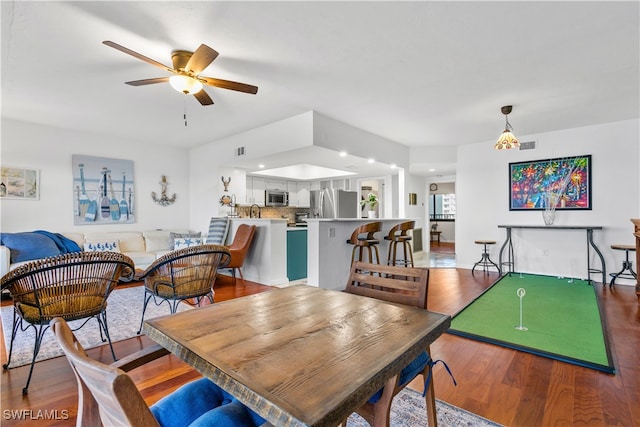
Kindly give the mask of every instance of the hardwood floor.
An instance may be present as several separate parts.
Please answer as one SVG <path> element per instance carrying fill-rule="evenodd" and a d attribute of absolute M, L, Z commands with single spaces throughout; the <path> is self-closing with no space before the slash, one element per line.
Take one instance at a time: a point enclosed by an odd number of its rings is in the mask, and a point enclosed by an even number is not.
<path fill-rule="evenodd" d="M 446 334 L 441 337 L 431 346 L 433 358 L 446 360 L 459 385 L 455 387 L 440 364 L 435 369 L 434 378 L 437 398 L 508 426 L 640 426 L 640 367 L 638 363 L 640 344 L 640 309 L 632 287 L 618 286 L 611 290 L 595 285 L 608 325 L 608 332 L 617 373 L 612 375 L 500 347 Z M 21 392 L 29 367 L 15 368 L 1 374 L 2 388 L 2 426 L 74 425 L 77 405 L 76 381 L 65 359 L 61 357 L 37 363 L 28 396 L 22 396 Z M 431 269 L 428 309 L 454 315 L 498 278 L 496 273 L 471 275 L 469 269 Z M 167 356 L 134 371 L 132 375 L 147 402 L 151 403 L 200 375 L 174 356 Z M 234 284 L 232 278 L 223 278 L 216 283 L 216 302 L 273 289 L 251 282 Z M 113 344 L 118 355 L 126 355 L 153 343 L 147 337 L 141 336 Z M 29 417 L 34 418 L 46 411 L 63 419 L 44 421 L 11 419 L 11 411 L 30 410 Z M 91 357 L 108 363 L 112 360 L 107 346 L 88 350 Z M 6 363 L 6 350 L 0 344 L 2 362 Z M 411 384 L 416 389 L 421 390 L 421 384 Z"/>

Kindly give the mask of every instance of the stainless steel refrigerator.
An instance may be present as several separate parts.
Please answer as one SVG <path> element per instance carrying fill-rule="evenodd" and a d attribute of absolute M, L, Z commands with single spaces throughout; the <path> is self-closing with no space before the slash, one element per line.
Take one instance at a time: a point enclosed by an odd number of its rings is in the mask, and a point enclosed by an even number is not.
<path fill-rule="evenodd" d="M 310 191 L 310 209 L 312 217 L 327 218 L 358 218 L 359 210 L 359 206 L 357 192 L 334 189 L 323 189 L 321 190 L 314 190 Z"/>

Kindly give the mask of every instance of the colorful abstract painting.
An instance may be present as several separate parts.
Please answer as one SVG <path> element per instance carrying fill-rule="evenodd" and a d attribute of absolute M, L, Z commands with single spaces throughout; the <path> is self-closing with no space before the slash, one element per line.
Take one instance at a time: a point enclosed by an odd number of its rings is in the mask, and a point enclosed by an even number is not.
<path fill-rule="evenodd" d="M 509 174 L 510 210 L 544 210 L 550 198 L 545 196 L 552 194 L 556 209 L 575 210 L 592 210 L 591 199 L 591 155 L 569 157 L 512 163 L 509 164 Z"/>

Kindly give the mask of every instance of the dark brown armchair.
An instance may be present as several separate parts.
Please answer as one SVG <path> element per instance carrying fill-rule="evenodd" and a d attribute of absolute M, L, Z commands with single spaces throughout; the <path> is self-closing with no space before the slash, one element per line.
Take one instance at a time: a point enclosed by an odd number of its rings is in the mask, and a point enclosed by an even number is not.
<path fill-rule="evenodd" d="M 67 321 L 86 319 L 77 329 L 83 326 L 93 317 L 97 320 L 103 341 L 108 341 L 114 360 L 116 360 L 109 333 L 106 315 L 107 299 L 121 277 L 132 277 L 134 270 L 134 263 L 128 256 L 114 252 L 77 252 L 39 260 L 25 264 L 8 273 L 0 279 L 1 290 L 8 290 L 13 300 L 14 310 L 12 334 L 7 363 L 3 367 L 5 371 L 10 367 L 13 344 L 18 330 L 24 331 L 29 327 L 35 328 L 35 341 L 32 361 L 26 385 L 23 390 L 23 394 L 27 394 L 35 362 L 44 334 L 48 329 L 53 318 L 59 317 Z"/>
<path fill-rule="evenodd" d="M 175 313 L 179 302 L 194 298 L 199 306 L 203 297 L 208 297 L 213 304 L 213 290 L 217 269 L 227 267 L 231 258 L 230 252 L 226 247 L 219 245 L 199 245 L 173 251 L 159 258 L 148 267 L 139 278 L 144 281 L 145 292 L 142 316 L 138 334 L 140 334 L 144 320 L 144 314 L 151 299 L 157 306 L 166 301 L 170 307 L 170 313 Z"/>
<path fill-rule="evenodd" d="M 246 256 L 254 237 L 256 229 L 254 225 L 250 226 L 245 224 L 241 224 L 236 231 L 233 241 L 228 247 L 231 256 L 231 260 L 227 268 L 231 268 L 233 277 L 235 278 L 235 270 L 237 269 L 244 283 L 244 279 L 241 268 L 243 266 Z"/>

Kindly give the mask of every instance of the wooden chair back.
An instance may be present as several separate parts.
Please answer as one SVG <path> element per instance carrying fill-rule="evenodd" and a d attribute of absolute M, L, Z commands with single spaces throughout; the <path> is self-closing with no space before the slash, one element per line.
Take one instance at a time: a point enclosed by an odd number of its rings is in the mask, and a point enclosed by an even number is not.
<path fill-rule="evenodd" d="M 424 309 L 427 309 L 427 301 L 429 270 L 425 268 L 404 267 L 365 263 L 358 261 L 354 261 L 345 291 L 349 293 L 370 297 L 386 301 Z"/>
<path fill-rule="evenodd" d="M 413 230 L 415 226 L 415 221 L 407 221 L 396 225 L 390 229 L 388 235 L 384 237 L 387 240 L 407 240 L 411 238 L 408 234 L 408 230 Z"/>
<path fill-rule="evenodd" d="M 132 380 L 123 370 L 104 364 L 89 358 L 65 321 L 60 318 L 55 318 L 51 324 L 56 338 L 71 366 L 77 379 L 79 396 L 77 421 L 76 426 L 89 427 L 125 425 L 132 426 L 159 426 Z"/>
<path fill-rule="evenodd" d="M 356 228 L 347 242 L 354 245 L 366 245 L 368 241 L 378 240 L 375 237 L 375 233 L 382 231 L 382 222 L 372 222 L 370 223 L 364 224 Z"/>
<path fill-rule="evenodd" d="M 352 266 L 345 292 L 378 299 L 389 302 L 423 309 L 427 309 L 427 301 L 429 270 L 425 268 L 420 268 L 383 265 L 366 263 L 355 261 Z M 393 399 L 407 384 L 398 384 L 399 376 L 391 378 L 385 385 L 380 399 L 375 403 L 366 402 L 357 411 L 372 427 L 389 426 L 391 405 Z M 436 425 L 435 394 L 432 379 L 426 391 L 426 409 L 428 425 Z M 427 364 L 421 373 L 425 379 L 430 375 L 431 366 Z M 428 346 L 425 350 L 429 354 L 430 350 Z"/>

